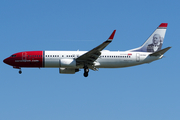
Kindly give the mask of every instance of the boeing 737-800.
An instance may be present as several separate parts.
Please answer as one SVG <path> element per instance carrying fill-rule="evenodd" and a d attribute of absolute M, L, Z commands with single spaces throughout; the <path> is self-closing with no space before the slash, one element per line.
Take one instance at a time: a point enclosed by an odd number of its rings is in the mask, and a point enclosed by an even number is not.
<path fill-rule="evenodd" d="M 113 31 L 113 32 L 107 40 L 98 46 L 89 51 L 28 51 L 20 52 L 16 53 L 5 59 L 4 60 L 3 62 L 16 68 L 19 69 L 19 74 L 21 74 L 22 73 L 21 68 L 25 67 L 40 68 L 59 68 L 59 72 L 63 74 L 74 74 L 80 70 L 80 69 L 84 69 L 84 77 L 88 77 L 89 69 L 96 71 L 100 68 L 117 68 L 128 67 L 142 64 L 147 63 L 163 58 L 163 54 L 171 48 L 172 47 L 168 47 L 164 49 L 161 49 L 165 35 L 168 23 L 161 23 L 153 33 L 146 41 L 143 45 L 137 48 L 125 51 L 114 51 L 102 50 L 110 43 L 111 43 L 115 34 L 116 30 Z"/>

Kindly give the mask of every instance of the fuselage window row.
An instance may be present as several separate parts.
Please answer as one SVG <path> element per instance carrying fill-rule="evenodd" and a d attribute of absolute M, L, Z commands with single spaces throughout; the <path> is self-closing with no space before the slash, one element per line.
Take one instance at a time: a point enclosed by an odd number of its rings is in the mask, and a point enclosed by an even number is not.
<path fill-rule="evenodd" d="M 28 57 L 42 57 L 42 55 L 28 55 Z"/>
<path fill-rule="evenodd" d="M 130 58 L 132 56 L 100 56 L 100 58 L 107 58 L 105 57 L 110 58 Z"/>
<path fill-rule="evenodd" d="M 46 57 L 59 57 L 59 55 L 46 55 Z M 75 55 L 66 55 L 66 57 L 73 57 L 74 59 Z M 64 55 L 61 56 L 64 57 Z"/>
<path fill-rule="evenodd" d="M 131 56 L 100 56 L 100 58 L 131 58 Z M 46 57 L 59 57 L 59 55 L 46 55 Z M 76 56 L 74 55 L 66 55 L 66 57 L 73 58 Z M 64 55 L 61 56 L 64 57 Z M 78 54 L 77 57 L 79 57 Z M 33 55 L 32 57 L 34 57 Z M 31 58 L 31 55 L 30 56 Z M 36 58 L 36 55 L 35 56 Z M 37 56 L 38 58 L 38 55 Z M 40 55 L 39 56 L 40 58 Z M 28 55 L 28 57 L 29 57 L 29 56 Z M 42 56 L 41 55 L 41 57 L 42 57 Z"/>
<path fill-rule="evenodd" d="M 59 57 L 59 55 L 46 55 L 46 57 Z"/>

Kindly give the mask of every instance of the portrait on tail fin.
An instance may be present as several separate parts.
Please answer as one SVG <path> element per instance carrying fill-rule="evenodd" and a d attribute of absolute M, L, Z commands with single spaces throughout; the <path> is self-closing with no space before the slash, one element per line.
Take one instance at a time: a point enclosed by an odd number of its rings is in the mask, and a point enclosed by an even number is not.
<path fill-rule="evenodd" d="M 161 50 L 165 35 L 167 27 L 168 24 L 166 23 L 161 23 L 157 28 L 150 36 L 143 45 L 137 48 L 129 50 L 127 51 L 138 52 L 156 52 L 160 50 Z"/>
<path fill-rule="evenodd" d="M 158 34 L 154 34 L 153 36 L 152 43 L 147 46 L 147 52 L 155 52 L 161 50 L 161 49 L 163 42 L 163 37 L 162 37 Z"/>

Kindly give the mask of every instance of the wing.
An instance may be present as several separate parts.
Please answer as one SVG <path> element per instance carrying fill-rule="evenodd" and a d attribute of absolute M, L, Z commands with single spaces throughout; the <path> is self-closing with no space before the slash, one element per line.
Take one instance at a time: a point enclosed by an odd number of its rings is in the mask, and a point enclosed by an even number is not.
<path fill-rule="evenodd" d="M 75 60 L 80 64 L 87 65 L 93 65 L 93 63 L 101 54 L 100 50 L 101 52 L 111 41 L 112 43 L 113 38 L 115 34 L 116 30 L 113 31 L 113 32 L 107 40 L 98 46 L 82 55 Z"/>

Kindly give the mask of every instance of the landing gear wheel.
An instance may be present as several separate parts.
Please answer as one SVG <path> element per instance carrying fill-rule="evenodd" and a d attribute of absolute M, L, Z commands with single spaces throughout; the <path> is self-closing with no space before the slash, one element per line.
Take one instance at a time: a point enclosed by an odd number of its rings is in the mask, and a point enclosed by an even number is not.
<path fill-rule="evenodd" d="M 84 66 L 84 77 L 87 77 L 88 75 L 89 70 L 87 66 Z"/>
<path fill-rule="evenodd" d="M 21 72 L 23 71 L 19 70 L 19 74 L 23 73 Z"/>
<path fill-rule="evenodd" d="M 88 77 L 88 73 L 86 71 L 84 74 L 84 77 Z"/>

